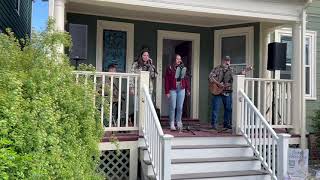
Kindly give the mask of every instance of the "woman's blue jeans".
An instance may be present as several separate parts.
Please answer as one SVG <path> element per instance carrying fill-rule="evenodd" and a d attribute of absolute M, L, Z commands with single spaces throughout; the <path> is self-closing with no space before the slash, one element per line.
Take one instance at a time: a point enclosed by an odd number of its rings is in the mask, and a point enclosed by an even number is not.
<path fill-rule="evenodd" d="M 229 127 L 231 126 L 232 112 L 232 95 L 230 94 L 229 96 L 221 95 L 213 95 L 212 100 L 212 119 L 211 123 L 212 127 L 216 127 L 217 120 L 218 118 L 218 114 L 220 110 L 221 100 L 224 106 L 224 121 L 223 123 L 224 127 Z"/>
<path fill-rule="evenodd" d="M 175 119 L 178 125 L 182 125 L 182 120 L 181 122 L 183 106 L 185 95 L 185 89 L 181 89 L 181 88 L 179 85 L 176 90 L 170 90 L 169 107 L 169 116 L 170 124 L 174 123 Z M 177 110 L 176 115 L 175 117 L 175 110 Z"/>

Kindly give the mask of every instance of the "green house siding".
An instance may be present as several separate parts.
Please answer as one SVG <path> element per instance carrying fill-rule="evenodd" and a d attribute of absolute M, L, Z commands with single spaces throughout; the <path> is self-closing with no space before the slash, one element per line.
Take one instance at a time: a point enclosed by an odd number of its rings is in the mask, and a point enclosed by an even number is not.
<path fill-rule="evenodd" d="M 314 111 L 320 109 L 320 58 L 320 1 L 315 1 L 308 7 L 307 12 L 308 15 L 307 20 L 307 28 L 308 30 L 312 30 L 317 32 L 317 40 L 316 61 L 316 75 L 315 73 L 316 79 L 316 83 L 317 87 L 316 88 L 317 100 L 307 100 L 306 103 L 306 110 L 307 126 L 307 130 L 312 132 L 312 121 L 311 117 L 314 113 Z"/>
<path fill-rule="evenodd" d="M 88 25 L 88 59 L 85 63 L 91 64 L 95 65 L 96 57 L 96 40 L 97 20 L 105 20 L 122 22 L 133 23 L 134 25 L 134 55 L 136 56 L 142 46 L 146 46 L 150 48 L 151 52 L 151 58 L 156 60 L 157 54 L 157 30 L 178 31 L 184 32 L 199 33 L 200 35 L 200 68 L 199 75 L 200 79 L 199 86 L 200 84 L 199 109 L 199 118 L 204 121 L 210 121 L 210 102 L 211 96 L 208 91 L 208 76 L 213 66 L 213 56 L 214 34 L 214 30 L 218 28 L 201 27 L 182 25 L 162 23 L 158 23 L 134 20 L 122 19 L 107 17 L 102 17 L 90 15 L 77 14 L 71 13 L 67 13 L 67 19 L 68 23 L 84 24 Z M 233 26 L 228 26 L 223 28 L 228 28 L 250 26 L 255 26 L 255 58 L 256 62 L 255 63 L 256 67 L 259 67 L 258 59 L 259 55 L 258 48 L 259 50 L 259 23 L 252 24 L 248 24 Z"/>
<path fill-rule="evenodd" d="M 31 25 L 32 5 L 32 0 L 21 0 L 20 3 L 20 14 L 17 13 L 15 9 L 15 0 L 1 0 L 0 3 L 0 30 L 5 31 L 6 28 L 11 28 L 16 35 L 20 38 L 22 38 L 26 36 L 26 34 L 30 34 L 31 30 Z"/>

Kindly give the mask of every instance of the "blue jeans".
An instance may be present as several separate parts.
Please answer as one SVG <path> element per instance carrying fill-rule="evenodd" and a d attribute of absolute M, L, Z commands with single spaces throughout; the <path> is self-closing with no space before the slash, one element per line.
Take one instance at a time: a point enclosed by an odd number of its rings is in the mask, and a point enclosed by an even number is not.
<path fill-rule="evenodd" d="M 212 100 L 212 119 L 211 123 L 212 127 L 215 127 L 217 122 L 219 110 L 220 110 L 221 100 L 222 100 L 224 107 L 224 121 L 223 123 L 224 127 L 229 127 L 231 126 L 232 112 L 232 98 L 231 93 L 229 96 L 219 95 L 213 95 Z"/>
<path fill-rule="evenodd" d="M 177 124 L 181 124 L 182 112 L 185 95 L 185 89 L 181 89 L 179 85 L 176 90 L 170 90 L 170 94 L 169 103 L 170 101 L 169 108 L 169 117 L 170 123 L 174 123 L 174 120 L 176 120 Z M 175 117 L 175 109 L 177 109 L 176 119 Z"/>

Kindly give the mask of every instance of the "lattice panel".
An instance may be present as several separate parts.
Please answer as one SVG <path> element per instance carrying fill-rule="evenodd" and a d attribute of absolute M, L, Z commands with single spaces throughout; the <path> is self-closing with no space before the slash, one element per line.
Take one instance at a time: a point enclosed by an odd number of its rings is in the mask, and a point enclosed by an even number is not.
<path fill-rule="evenodd" d="M 114 150 L 102 151 L 102 154 L 100 158 L 101 162 L 99 168 L 100 171 L 104 173 L 106 178 L 109 180 L 128 180 L 129 178 L 129 173 L 130 165 L 129 167 L 130 161 L 130 150 L 128 149 L 122 149 L 124 150 L 120 150 L 120 154 L 117 155 L 117 152 Z"/>

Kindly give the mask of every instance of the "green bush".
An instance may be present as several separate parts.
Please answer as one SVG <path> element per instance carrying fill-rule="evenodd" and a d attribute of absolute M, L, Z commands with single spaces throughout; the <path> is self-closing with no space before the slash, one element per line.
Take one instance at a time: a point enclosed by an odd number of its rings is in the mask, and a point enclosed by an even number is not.
<path fill-rule="evenodd" d="M 18 41 L 12 33 L 8 35 L 0 34 L 0 179 L 102 179 L 96 170 L 99 157 L 98 144 L 101 138 L 102 132 L 97 110 L 93 103 L 93 91 L 88 85 L 76 84 L 73 73 L 73 69 L 69 64 L 67 57 L 58 51 L 61 44 L 68 48 L 70 41 L 70 37 L 67 33 L 54 32 L 50 22 L 48 30 L 40 34 L 33 35 L 31 41 Z"/>

